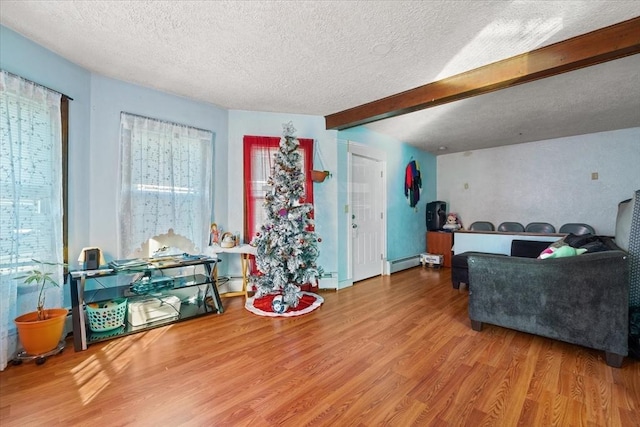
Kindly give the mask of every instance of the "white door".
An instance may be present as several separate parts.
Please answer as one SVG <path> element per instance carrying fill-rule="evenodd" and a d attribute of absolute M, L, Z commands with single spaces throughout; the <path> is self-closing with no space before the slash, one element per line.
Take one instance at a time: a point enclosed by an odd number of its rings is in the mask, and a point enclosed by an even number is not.
<path fill-rule="evenodd" d="M 386 236 L 386 219 L 384 213 L 385 190 L 384 171 L 384 160 L 372 157 L 365 146 L 358 149 L 351 149 L 350 164 L 351 171 L 350 190 L 350 202 L 352 278 L 354 282 L 382 274 L 386 250 L 385 246 Z"/>

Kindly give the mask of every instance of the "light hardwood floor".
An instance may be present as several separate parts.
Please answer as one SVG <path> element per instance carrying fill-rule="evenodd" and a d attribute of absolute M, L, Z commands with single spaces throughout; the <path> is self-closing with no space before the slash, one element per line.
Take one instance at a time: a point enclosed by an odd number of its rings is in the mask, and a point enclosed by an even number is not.
<path fill-rule="evenodd" d="M 242 297 L 225 299 L 226 312 L 91 346 L 87 351 L 75 353 L 69 341 L 69 348 L 40 366 L 30 363 L 9 367 L 0 374 L 0 426 L 86 425 L 98 426 L 277 426 L 410 426 L 492 426 L 640 426 L 640 361 L 626 358 L 621 370 L 606 366 L 602 352 L 485 324 L 483 332 L 472 331 L 467 313 L 468 292 L 451 288 L 449 269 L 435 270 L 418 267 L 392 275 L 363 281 L 346 290 L 321 292 L 326 301 L 320 309 L 303 317 L 285 319 L 263 318 L 244 310 Z"/>

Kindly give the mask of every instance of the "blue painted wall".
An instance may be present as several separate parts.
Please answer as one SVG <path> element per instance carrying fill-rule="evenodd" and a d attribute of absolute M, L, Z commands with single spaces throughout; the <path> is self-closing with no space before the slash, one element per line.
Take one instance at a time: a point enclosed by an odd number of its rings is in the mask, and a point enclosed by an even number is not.
<path fill-rule="evenodd" d="M 329 272 L 336 273 L 340 282 L 349 283 L 346 247 L 347 224 L 344 209 L 348 187 L 346 139 L 384 150 L 387 154 L 388 189 L 387 224 L 389 234 L 387 252 L 389 260 L 424 252 L 424 205 L 422 201 L 416 210 L 409 207 L 403 193 L 404 167 L 412 157 L 420 163 L 424 182 L 421 200 L 435 199 L 435 158 L 425 152 L 362 128 L 339 132 L 325 130 L 324 117 L 289 114 L 226 110 L 214 105 L 191 100 L 94 74 L 67 61 L 5 27 L 0 27 L 0 64 L 4 69 L 64 93 L 75 99 L 70 105 L 70 171 L 69 252 L 71 260 L 86 246 L 100 246 L 109 260 L 116 257 L 118 249 L 116 216 L 118 175 L 119 113 L 124 111 L 212 130 L 215 134 L 214 195 L 213 220 L 226 225 L 227 230 L 242 231 L 242 135 L 249 134 L 281 136 L 283 122 L 293 121 L 300 137 L 314 138 L 319 149 L 314 160 L 316 169 L 331 170 L 332 176 L 323 183 L 314 185 L 316 208 L 316 228 L 322 238 L 319 263 Z M 239 275 L 240 269 L 235 261 L 223 265 L 222 274 Z"/>
<path fill-rule="evenodd" d="M 117 257 L 117 217 L 116 213 L 118 176 L 119 114 L 124 111 L 210 130 L 215 133 L 214 166 L 215 182 L 225 184 L 214 185 L 214 216 L 225 218 L 227 210 L 227 145 L 228 111 L 219 107 L 93 74 L 1 25 L 0 27 L 0 66 L 6 70 L 63 93 L 74 99 L 70 102 L 69 157 L 69 252 L 70 262 L 74 260 L 84 246 L 97 246 L 103 249 L 107 260 Z"/>
<path fill-rule="evenodd" d="M 89 166 L 90 110 L 91 73 L 5 27 L 0 25 L 0 68 L 65 94 L 73 99 L 69 105 L 69 184 L 68 193 L 69 253 L 77 255 L 81 248 L 89 245 L 89 236 L 90 222 L 87 213 L 87 196 L 90 187 L 88 177 Z"/>
<path fill-rule="evenodd" d="M 228 172 L 227 149 L 228 110 L 207 103 L 199 102 L 94 74 L 91 79 L 91 125 L 90 139 L 86 142 L 90 148 L 90 169 L 88 175 L 92 191 L 85 197 L 89 202 L 87 208 L 90 214 L 92 224 L 89 237 L 92 245 L 102 248 L 108 259 L 118 258 L 127 254 L 118 255 L 117 228 L 117 212 L 119 137 L 120 112 L 123 111 L 209 130 L 214 133 L 214 196 L 213 217 L 219 220 L 226 220 L 227 204 L 227 176 Z"/>
<path fill-rule="evenodd" d="M 346 153 L 347 140 L 373 147 L 386 153 L 387 170 L 387 259 L 393 260 L 418 254 L 425 251 L 426 247 L 425 235 L 426 231 L 425 218 L 425 206 L 427 201 L 436 200 L 436 157 L 429 153 L 384 135 L 379 134 L 361 126 L 356 128 L 338 132 L 338 138 L 341 144 L 340 153 L 340 168 L 346 177 L 347 164 Z M 423 185 L 419 204 L 414 208 L 410 207 L 404 193 L 405 168 L 410 160 L 416 160 L 420 167 Z M 341 185 L 342 191 L 340 197 L 339 206 L 347 205 L 347 196 L 348 186 L 345 178 Z M 342 214 L 338 228 L 346 230 L 348 218 Z M 346 254 L 346 243 L 343 249 Z"/>

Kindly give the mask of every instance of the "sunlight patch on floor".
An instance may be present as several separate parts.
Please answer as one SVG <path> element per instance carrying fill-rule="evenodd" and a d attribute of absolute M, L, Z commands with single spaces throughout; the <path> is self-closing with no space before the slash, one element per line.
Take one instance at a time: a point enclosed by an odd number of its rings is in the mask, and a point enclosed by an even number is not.
<path fill-rule="evenodd" d="M 99 356 L 93 355 L 71 370 L 82 404 L 86 405 L 110 385 L 110 375 L 114 376 L 120 373 L 137 357 L 153 343 L 164 335 L 170 329 L 171 325 L 160 328 L 152 329 L 135 336 L 125 337 L 105 343 L 100 353 L 105 356 L 104 365 Z"/>
<path fill-rule="evenodd" d="M 79 396 L 83 405 L 90 403 L 100 392 L 108 386 L 109 380 L 107 373 L 104 371 L 101 363 L 97 357 L 93 355 L 73 369 L 71 371 L 77 386 Z"/>
<path fill-rule="evenodd" d="M 139 342 L 142 346 L 142 350 L 148 348 L 152 343 L 160 338 L 168 331 L 172 328 L 172 324 L 161 328 L 153 329 L 145 333 L 142 337 Z"/>

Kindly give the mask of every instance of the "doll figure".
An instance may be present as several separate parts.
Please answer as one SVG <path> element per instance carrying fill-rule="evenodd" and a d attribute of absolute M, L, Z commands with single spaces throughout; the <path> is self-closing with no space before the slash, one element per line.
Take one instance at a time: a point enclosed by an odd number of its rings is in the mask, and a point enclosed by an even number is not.
<path fill-rule="evenodd" d="M 446 224 L 442 228 L 446 230 L 453 231 L 460 230 L 462 227 L 459 219 L 456 213 L 449 213 L 448 215 Z"/>
<path fill-rule="evenodd" d="M 216 223 L 212 223 L 210 229 L 210 239 L 209 246 L 220 243 L 220 231 Z"/>

